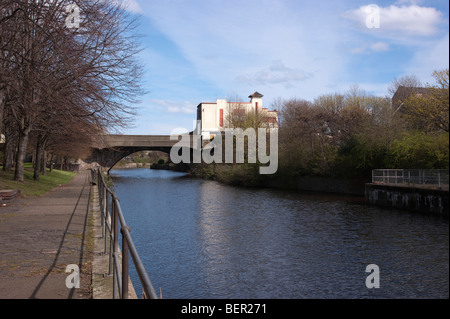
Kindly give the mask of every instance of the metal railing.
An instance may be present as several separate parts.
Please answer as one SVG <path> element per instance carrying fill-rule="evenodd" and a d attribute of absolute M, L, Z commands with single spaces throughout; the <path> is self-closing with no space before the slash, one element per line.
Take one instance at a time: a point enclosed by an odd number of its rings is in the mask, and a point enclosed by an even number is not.
<path fill-rule="evenodd" d="M 113 299 L 128 299 L 129 293 L 129 256 L 131 256 L 143 290 L 143 298 L 148 299 L 158 299 L 147 273 L 136 249 L 130 234 L 130 228 L 126 225 L 118 199 L 115 193 L 106 185 L 101 169 L 92 170 L 92 181 L 97 183 L 101 216 L 102 232 L 102 238 L 104 238 L 104 254 L 108 254 L 109 247 L 109 270 L 107 275 L 113 276 Z M 122 253 L 120 252 L 119 241 L 119 223 L 122 242 Z"/>
<path fill-rule="evenodd" d="M 401 185 L 416 186 L 432 186 L 441 188 L 446 186 L 448 189 L 449 181 L 449 170 L 437 170 L 404 169 L 376 169 L 372 171 L 372 183 L 377 183 Z"/>

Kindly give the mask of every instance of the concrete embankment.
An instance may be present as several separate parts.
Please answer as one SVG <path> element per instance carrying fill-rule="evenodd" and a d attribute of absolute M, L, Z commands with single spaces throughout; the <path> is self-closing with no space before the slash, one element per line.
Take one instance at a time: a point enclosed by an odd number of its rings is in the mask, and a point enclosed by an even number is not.
<path fill-rule="evenodd" d="M 367 204 L 401 209 L 418 212 L 447 216 L 449 215 L 449 190 L 440 189 L 428 187 L 412 187 L 404 185 L 398 185 L 371 183 L 365 185 L 366 201 Z"/>
<path fill-rule="evenodd" d="M 362 180 L 340 179 L 325 177 L 291 177 L 284 179 L 268 179 L 265 186 L 269 187 L 278 188 L 291 189 L 301 191 L 308 191 L 360 196 L 364 198 L 367 205 L 371 205 L 384 207 L 388 207 L 416 212 L 426 213 L 445 216 L 449 216 L 449 191 L 447 185 L 447 189 L 440 189 L 429 187 L 412 187 L 408 186 L 375 184 Z"/>
<path fill-rule="evenodd" d="M 449 216 L 449 191 L 447 185 L 447 189 L 440 189 L 429 187 L 415 187 L 375 184 L 370 183 L 362 179 L 342 179 L 327 177 L 291 176 L 292 177 L 274 178 L 268 178 L 265 183 L 265 187 L 325 193 L 330 193 L 359 196 L 365 199 L 366 204 L 375 206 L 388 207 L 416 212 L 426 213 L 445 216 Z"/>
<path fill-rule="evenodd" d="M 287 177 L 285 176 L 281 178 L 271 177 L 266 180 L 264 186 L 272 188 L 289 189 L 291 190 L 306 191 L 328 193 L 333 193 L 347 195 L 365 196 L 364 187 L 366 181 L 357 179 L 344 179 L 328 177 L 310 176 L 295 176 Z"/>

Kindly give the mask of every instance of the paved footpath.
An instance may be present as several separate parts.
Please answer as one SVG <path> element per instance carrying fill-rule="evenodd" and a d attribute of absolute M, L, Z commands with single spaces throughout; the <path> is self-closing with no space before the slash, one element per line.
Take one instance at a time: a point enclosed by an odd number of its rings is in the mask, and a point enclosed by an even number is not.
<path fill-rule="evenodd" d="M 19 198 L 7 207 L 0 207 L 0 299 L 82 299 L 91 298 L 91 255 L 86 248 L 93 243 L 90 234 L 90 227 L 91 219 L 89 206 L 91 189 L 88 171 L 83 171 L 74 177 L 69 184 L 58 187 L 41 197 Z M 76 274 L 72 271 L 66 272 L 68 265 L 77 265 L 80 271 L 80 289 L 68 288 L 66 282 L 73 287 L 74 281 L 70 279 Z"/>

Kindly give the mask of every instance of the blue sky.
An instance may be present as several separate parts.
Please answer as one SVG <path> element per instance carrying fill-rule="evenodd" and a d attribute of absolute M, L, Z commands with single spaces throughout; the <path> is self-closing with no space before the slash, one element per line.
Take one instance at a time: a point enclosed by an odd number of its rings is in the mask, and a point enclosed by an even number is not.
<path fill-rule="evenodd" d="M 332 0 L 328 1 L 266 0 L 121 0 L 130 12 L 139 16 L 141 40 L 143 49 L 141 57 L 145 70 L 144 84 L 148 93 L 141 99 L 134 127 L 124 130 L 123 134 L 169 134 L 175 129 L 184 128 L 191 131 L 196 115 L 196 106 L 201 102 L 214 102 L 219 98 L 238 97 L 247 102 L 249 94 L 258 91 L 264 95 L 263 101 L 264 107 L 269 107 L 277 99 L 301 98 L 312 101 L 321 94 L 344 93 L 356 83 L 369 94 L 384 96 L 388 94 L 387 87 L 394 79 L 413 74 L 423 82 L 433 83 L 432 72 L 449 67 L 449 6 L 446 0 L 410 1 L 369 1 Z"/>

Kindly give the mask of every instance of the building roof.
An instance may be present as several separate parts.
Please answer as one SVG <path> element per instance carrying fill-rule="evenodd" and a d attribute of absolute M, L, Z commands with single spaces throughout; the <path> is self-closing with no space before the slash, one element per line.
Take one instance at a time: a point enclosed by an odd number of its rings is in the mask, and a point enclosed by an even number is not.
<path fill-rule="evenodd" d="M 262 98 L 263 96 L 263 95 L 256 91 L 251 95 L 250 94 L 249 98 Z"/>
<path fill-rule="evenodd" d="M 392 102 L 394 106 L 397 106 L 401 104 L 406 99 L 413 94 L 420 94 L 425 95 L 429 93 L 430 89 L 429 88 L 421 87 L 411 87 L 399 86 L 396 92 L 392 98 Z"/>

